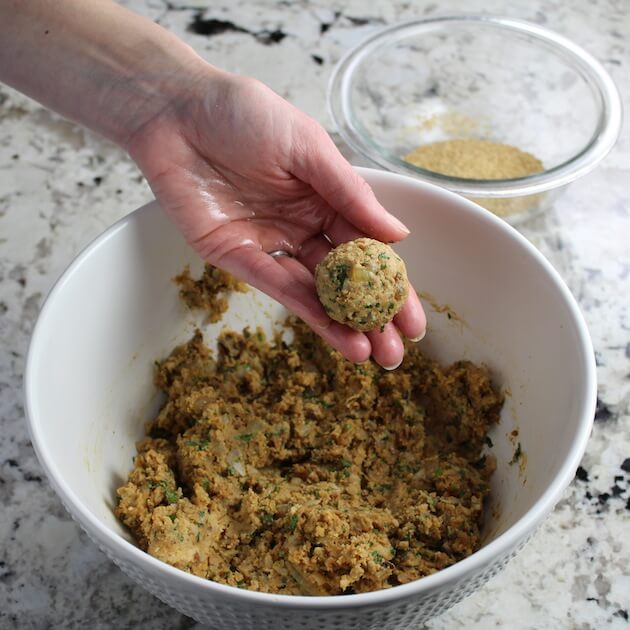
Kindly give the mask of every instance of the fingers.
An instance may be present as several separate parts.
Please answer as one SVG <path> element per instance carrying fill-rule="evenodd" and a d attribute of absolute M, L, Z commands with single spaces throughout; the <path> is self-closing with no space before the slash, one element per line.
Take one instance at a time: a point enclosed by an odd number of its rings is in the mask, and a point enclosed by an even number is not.
<path fill-rule="evenodd" d="M 308 184 L 334 209 L 365 234 L 384 242 L 394 242 L 402 239 L 409 234 L 409 230 L 397 219 L 385 210 L 377 200 L 370 187 L 343 157 L 325 131 L 306 116 L 297 116 L 293 122 L 294 146 L 292 157 L 292 174 Z"/>
<path fill-rule="evenodd" d="M 372 352 L 372 347 L 366 335 L 333 321 L 327 328 L 314 328 L 312 329 L 333 347 L 337 350 L 342 353 L 345 358 L 354 363 L 360 363 L 368 360 Z"/>
<path fill-rule="evenodd" d="M 224 252 L 219 259 L 210 261 L 226 270 L 280 302 L 313 327 L 325 327 L 329 325 L 330 319 L 324 311 L 312 287 L 300 281 L 296 281 L 295 275 L 262 250 L 254 247 L 241 246 Z"/>
<path fill-rule="evenodd" d="M 384 326 L 382 332 L 378 329 L 365 334 L 370 341 L 374 360 L 386 369 L 392 370 L 398 367 L 402 362 L 404 355 L 404 347 L 396 326 L 390 322 Z"/>
<path fill-rule="evenodd" d="M 327 236 L 329 237 L 334 246 L 335 246 L 348 241 L 367 236 L 367 235 L 356 228 L 356 226 L 351 223 L 341 215 L 337 214 L 334 220 L 330 226 L 326 231 Z"/>
<path fill-rule="evenodd" d="M 387 369 L 391 369 L 399 365 L 404 354 L 404 348 L 400 338 L 399 333 L 416 342 L 424 336 L 426 329 L 426 317 L 418 297 L 414 289 L 410 286 L 409 295 L 401 311 L 394 317 L 393 324 L 387 324 L 382 333 L 378 330 L 367 333 L 372 349 L 372 355 L 375 361 Z M 312 271 L 330 250 L 332 245 L 324 236 L 318 235 L 305 243 L 300 250 L 298 256 L 305 267 Z M 364 235 L 342 217 L 338 216 L 326 233 L 335 245 Z"/>
<path fill-rule="evenodd" d="M 333 247 L 347 241 L 366 236 L 364 233 L 359 230 L 340 215 L 336 215 L 334 221 L 326 231 L 327 238 L 321 234 L 314 237 L 303 243 L 298 253 L 298 257 L 308 269 L 314 272 L 316 266 L 326 255 Z"/>
<path fill-rule="evenodd" d="M 426 329 L 426 317 L 418 297 L 414 289 L 410 286 L 409 295 L 402 309 L 394 318 L 395 325 L 404 336 L 415 341 L 419 340 L 424 336 Z M 324 237 L 320 236 L 315 239 L 311 239 L 300 251 L 300 258 L 308 269 L 312 270 L 331 249 L 331 245 Z M 332 224 L 327 230 L 327 235 L 335 246 L 341 243 L 365 236 L 344 218 L 338 215 Z"/>
<path fill-rule="evenodd" d="M 303 243 L 298 253 L 298 259 L 302 262 L 305 267 L 313 273 L 317 265 L 326 255 L 330 251 L 332 247 L 331 243 L 322 235 L 320 234 Z"/>
<path fill-rule="evenodd" d="M 404 336 L 413 341 L 418 341 L 424 337 L 427 323 L 425 314 L 415 289 L 410 284 L 408 297 L 403 307 L 394 318 L 394 322 L 396 326 Z"/>
<path fill-rule="evenodd" d="M 362 362 L 369 359 L 372 348 L 366 337 L 361 333 L 350 329 L 329 319 L 329 324 L 324 327 L 313 327 L 313 330 L 332 346 L 339 351 L 349 360 L 355 362 Z M 277 263 L 283 267 L 294 277 L 296 281 L 301 283 L 311 291 L 315 291 L 314 279 L 312 273 L 300 262 L 293 258 L 283 256 L 276 259 Z M 308 323 L 307 319 L 301 318 Z"/>
<path fill-rule="evenodd" d="M 408 297 L 403 307 L 393 320 L 400 333 L 411 340 L 418 341 L 423 337 L 426 331 L 426 317 L 418 297 L 414 289 L 410 285 Z M 364 236 L 342 216 L 338 215 L 327 231 L 327 235 L 335 246 L 341 243 Z M 382 341 L 383 337 L 376 337 L 373 343 L 379 344 L 387 342 Z M 383 349 L 375 350 L 376 354 L 382 353 L 386 354 L 390 351 Z"/>
<path fill-rule="evenodd" d="M 259 249 L 251 248 L 237 248 L 225 254 L 218 263 L 221 267 L 272 297 L 285 306 L 309 325 L 315 332 L 352 362 L 362 362 L 369 358 L 371 351 L 370 343 L 365 335 L 332 321 L 325 312 L 316 295 L 312 274 L 297 260 L 287 257 L 273 258 Z"/>
<path fill-rule="evenodd" d="M 404 345 L 400 336 L 401 334 L 416 342 L 423 337 L 426 331 L 426 318 L 420 302 L 414 289 L 410 287 L 409 297 L 401 310 L 395 317 L 393 321 L 385 325 L 382 331 L 376 330 L 366 333 L 366 335 L 370 341 L 374 360 L 384 368 L 388 370 L 393 370 L 401 364 L 404 357 Z"/>
<path fill-rule="evenodd" d="M 313 274 L 301 263 L 296 259 L 290 256 L 279 256 L 275 258 L 276 262 L 277 263 L 289 271 L 297 281 L 301 283 L 310 289 L 315 291 L 314 286 L 315 286 Z"/>

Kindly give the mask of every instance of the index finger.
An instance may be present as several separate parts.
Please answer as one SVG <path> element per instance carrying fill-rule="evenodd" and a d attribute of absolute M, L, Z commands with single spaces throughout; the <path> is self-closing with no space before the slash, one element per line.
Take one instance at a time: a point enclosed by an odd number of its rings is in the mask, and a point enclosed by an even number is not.
<path fill-rule="evenodd" d="M 217 265 L 244 281 L 262 291 L 282 304 L 299 317 L 327 342 L 342 353 L 351 362 L 362 362 L 369 358 L 371 351 L 371 344 L 365 335 L 331 320 L 325 312 L 317 296 L 312 276 L 296 266 L 302 266 L 299 262 L 290 258 L 275 259 L 260 249 L 251 247 L 241 247 L 229 251 L 216 261 Z"/>
<path fill-rule="evenodd" d="M 332 208 L 366 235 L 384 242 L 396 242 L 406 237 L 410 232 L 403 223 L 387 211 L 378 201 L 369 185 L 343 157 L 328 134 L 318 125 L 305 118 L 294 132 L 302 136 L 294 144 L 292 171 L 294 175 L 311 186 Z"/>

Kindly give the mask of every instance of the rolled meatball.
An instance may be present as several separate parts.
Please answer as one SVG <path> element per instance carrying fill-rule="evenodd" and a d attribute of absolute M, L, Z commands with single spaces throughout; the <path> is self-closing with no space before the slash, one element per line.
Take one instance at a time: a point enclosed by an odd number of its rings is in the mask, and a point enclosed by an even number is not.
<path fill-rule="evenodd" d="M 382 327 L 396 315 L 405 303 L 408 293 L 408 280 L 405 265 L 401 258 L 387 244 L 368 238 L 360 238 L 342 244 L 330 251 L 317 267 L 315 271 L 316 288 L 321 303 L 331 318 L 356 330 L 369 331 Z"/>

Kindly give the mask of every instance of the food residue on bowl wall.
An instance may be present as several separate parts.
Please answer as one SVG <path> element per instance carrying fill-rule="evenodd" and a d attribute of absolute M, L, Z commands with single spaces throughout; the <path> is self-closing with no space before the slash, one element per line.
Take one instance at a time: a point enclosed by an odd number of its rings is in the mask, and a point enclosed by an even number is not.
<path fill-rule="evenodd" d="M 467 325 L 465 321 L 450 305 L 439 303 L 433 295 L 425 291 L 417 291 L 418 297 L 424 302 L 429 304 L 434 312 L 441 314 L 446 314 L 447 318 L 463 325 Z"/>
<path fill-rule="evenodd" d="M 518 463 L 519 473 L 523 478 L 523 481 L 526 481 L 525 475 L 527 467 L 527 454 L 523 451 L 522 444 L 519 438 L 520 432 L 517 427 L 507 434 L 508 439 L 514 448 L 512 457 L 508 464 L 512 466 Z"/>
<path fill-rule="evenodd" d="M 227 297 L 232 291 L 243 292 L 248 291 L 248 285 L 242 282 L 220 269 L 209 264 L 205 264 L 203 272 L 200 278 L 194 280 L 187 265 L 174 279 L 175 283 L 179 286 L 180 297 L 189 308 L 202 310 L 206 312 L 208 321 L 214 323 L 219 321 L 228 308 L 228 301 Z"/>

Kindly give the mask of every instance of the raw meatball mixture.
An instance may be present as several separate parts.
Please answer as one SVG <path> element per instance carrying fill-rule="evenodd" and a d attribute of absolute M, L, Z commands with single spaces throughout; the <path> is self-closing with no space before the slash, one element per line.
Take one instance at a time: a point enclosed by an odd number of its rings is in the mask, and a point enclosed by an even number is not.
<path fill-rule="evenodd" d="M 118 489 L 117 517 L 130 529 L 140 547 L 161 560 L 192 574 L 234 586 L 273 593 L 326 595 L 371 591 L 409 582 L 453 564 L 479 548 L 484 502 L 496 461 L 482 452 L 486 433 L 498 419 L 503 400 L 486 369 L 462 360 L 445 369 L 421 354 L 416 345 L 408 346 L 403 366 L 391 373 L 372 363 L 352 365 L 300 323 L 292 322 L 292 329 L 270 343 L 261 331 L 222 332 L 216 354 L 205 346 L 200 332 L 156 365 L 155 382 L 167 397 L 162 409 L 148 427 L 148 437 L 138 443 L 134 465 L 126 484 Z"/>
<path fill-rule="evenodd" d="M 408 282 L 405 265 L 401 258 L 387 244 L 368 238 L 360 238 L 342 244 L 330 251 L 317 267 L 315 273 L 316 287 L 320 301 L 331 318 L 356 330 L 369 331 L 382 327 L 392 319 L 405 303 L 408 293 Z"/>
<path fill-rule="evenodd" d="M 243 292 L 248 291 L 248 285 L 236 279 L 226 272 L 209 264 L 205 264 L 202 276 L 196 280 L 192 277 L 188 265 L 174 280 L 179 287 L 180 297 L 189 308 L 206 310 L 208 322 L 218 322 L 228 307 L 228 301 L 227 297 L 232 291 Z"/>

